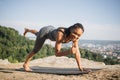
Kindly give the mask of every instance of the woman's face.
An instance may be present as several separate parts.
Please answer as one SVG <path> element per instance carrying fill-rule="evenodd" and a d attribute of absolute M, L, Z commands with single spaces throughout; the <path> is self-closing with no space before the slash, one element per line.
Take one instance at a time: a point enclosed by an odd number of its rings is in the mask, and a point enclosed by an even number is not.
<path fill-rule="evenodd" d="M 70 37 L 72 41 L 77 41 L 75 40 L 79 39 L 79 37 L 83 34 L 83 30 L 80 28 L 73 28 L 75 29 L 71 29 Z"/>

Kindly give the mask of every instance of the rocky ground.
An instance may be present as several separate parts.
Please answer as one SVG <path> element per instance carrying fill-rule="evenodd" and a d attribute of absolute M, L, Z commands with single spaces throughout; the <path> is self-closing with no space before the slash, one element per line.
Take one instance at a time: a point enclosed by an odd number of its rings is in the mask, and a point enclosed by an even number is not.
<path fill-rule="evenodd" d="M 6 60 L 0 60 L 0 80 L 120 80 L 120 65 L 105 65 L 104 63 L 100 62 L 96 62 L 85 59 L 82 59 L 82 64 L 84 68 L 89 68 L 100 69 L 102 70 L 92 71 L 87 74 L 70 75 L 60 75 L 56 74 L 40 73 L 30 72 L 18 71 L 18 69 L 22 68 L 23 63 L 14 63 L 16 64 L 10 63 Z M 33 66 L 45 67 L 60 68 L 77 68 L 77 66 L 76 62 L 74 58 L 60 57 L 51 56 L 49 57 L 43 58 L 34 60 L 30 62 L 30 66 L 32 67 Z"/>

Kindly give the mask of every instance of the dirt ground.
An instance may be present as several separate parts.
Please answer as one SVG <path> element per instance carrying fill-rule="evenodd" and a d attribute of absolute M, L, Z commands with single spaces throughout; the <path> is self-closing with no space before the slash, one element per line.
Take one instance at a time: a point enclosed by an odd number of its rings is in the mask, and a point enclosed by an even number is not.
<path fill-rule="evenodd" d="M 120 80 L 120 65 L 105 65 L 104 63 L 100 62 L 96 62 L 85 59 L 82 59 L 82 64 L 84 68 L 99 68 L 102 70 L 92 71 L 87 74 L 70 75 L 62 75 L 46 73 L 40 73 L 30 72 L 18 71 L 18 69 L 22 68 L 23 63 L 18 63 L 14 64 L 10 63 L 6 60 L 5 61 L 1 60 L 0 61 L 0 80 Z M 45 67 L 60 68 L 77 68 L 77 66 L 76 62 L 74 58 L 60 57 L 51 56 L 49 57 L 43 58 L 34 60 L 30 62 L 30 66 L 32 67 L 33 66 Z"/>

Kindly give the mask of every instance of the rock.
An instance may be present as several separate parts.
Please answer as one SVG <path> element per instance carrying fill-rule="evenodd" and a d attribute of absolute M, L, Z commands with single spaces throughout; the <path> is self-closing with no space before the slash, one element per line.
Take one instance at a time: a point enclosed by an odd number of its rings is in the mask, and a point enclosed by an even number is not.
<path fill-rule="evenodd" d="M 9 59 L 2 60 L 1 58 L 0 60 L 0 64 L 9 64 L 11 63 L 7 60 Z"/>

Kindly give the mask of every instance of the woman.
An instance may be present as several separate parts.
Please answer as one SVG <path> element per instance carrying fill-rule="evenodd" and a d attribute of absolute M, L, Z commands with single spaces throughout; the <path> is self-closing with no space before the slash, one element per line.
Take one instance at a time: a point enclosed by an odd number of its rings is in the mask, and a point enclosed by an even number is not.
<path fill-rule="evenodd" d="M 83 69 L 81 65 L 81 59 L 79 49 L 78 43 L 79 37 L 83 34 L 84 30 L 84 26 L 83 28 L 82 24 L 78 23 L 75 24 L 67 28 L 61 27 L 56 29 L 52 26 L 48 26 L 41 28 L 39 32 L 35 30 L 25 29 L 24 36 L 25 36 L 27 32 L 29 32 L 35 34 L 37 36 L 35 44 L 33 49 L 29 54 L 27 57 L 25 62 L 23 66 L 26 72 L 27 71 L 31 71 L 31 69 L 29 67 L 29 62 L 33 56 L 34 55 L 40 50 L 46 39 L 50 39 L 52 41 L 56 41 L 55 46 L 55 54 L 57 57 L 64 56 L 70 54 L 74 54 L 76 59 L 76 61 L 78 65 L 79 70 L 82 71 L 83 71 Z M 61 45 L 62 43 L 66 43 L 70 42 L 71 41 L 73 42 L 72 47 L 68 50 L 62 52 L 60 51 L 61 49 Z"/>

